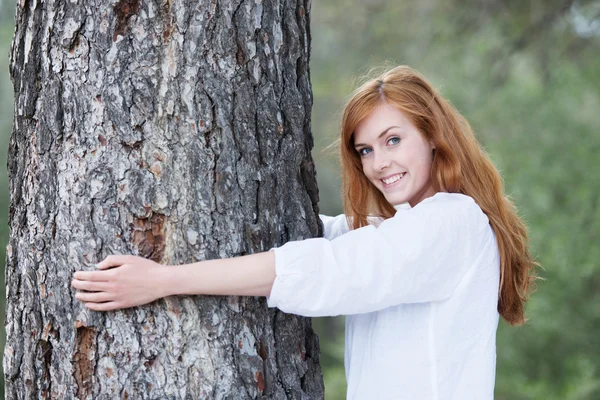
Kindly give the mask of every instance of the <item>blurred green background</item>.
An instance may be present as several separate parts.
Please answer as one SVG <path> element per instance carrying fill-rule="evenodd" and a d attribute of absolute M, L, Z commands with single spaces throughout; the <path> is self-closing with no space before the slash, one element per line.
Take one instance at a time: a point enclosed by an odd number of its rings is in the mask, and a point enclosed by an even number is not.
<path fill-rule="evenodd" d="M 543 278 L 527 307 L 529 323 L 516 329 L 501 323 L 497 343 L 496 399 L 532 399 L 557 400 L 600 399 L 600 132 L 600 1 L 435 0 L 410 1 L 388 0 L 327 0 L 312 3 L 312 40 L 311 71 L 314 97 L 313 128 L 322 213 L 335 214 L 341 213 L 339 168 L 334 153 L 323 150 L 335 140 L 342 106 L 363 75 L 372 67 L 407 64 L 422 72 L 466 116 L 504 177 L 506 189 L 530 227 L 531 247 L 544 269 L 539 272 Z M 0 256 L 3 260 L 8 237 L 7 214 L 9 197 L 6 170 L 6 155 L 12 123 L 12 87 L 8 75 L 8 53 L 13 29 L 14 3 L 0 3 L 0 187 Z M 345 381 L 343 369 L 343 318 L 315 319 L 321 341 L 327 400 L 345 399 Z"/>

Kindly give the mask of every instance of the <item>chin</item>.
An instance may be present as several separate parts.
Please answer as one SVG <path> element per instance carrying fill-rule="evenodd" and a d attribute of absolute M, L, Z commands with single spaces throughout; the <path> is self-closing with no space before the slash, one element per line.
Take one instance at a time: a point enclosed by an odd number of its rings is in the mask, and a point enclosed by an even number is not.
<path fill-rule="evenodd" d="M 393 206 L 397 206 L 408 202 L 408 199 L 404 198 L 395 197 L 393 198 L 386 198 L 387 201 Z"/>

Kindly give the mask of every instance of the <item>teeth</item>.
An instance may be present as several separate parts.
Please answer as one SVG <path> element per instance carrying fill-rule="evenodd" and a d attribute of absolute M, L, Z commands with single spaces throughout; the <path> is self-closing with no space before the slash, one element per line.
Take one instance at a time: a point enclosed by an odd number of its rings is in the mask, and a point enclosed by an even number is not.
<path fill-rule="evenodd" d="M 387 179 L 382 179 L 383 182 L 388 185 L 397 181 L 402 178 L 405 173 L 401 173 L 393 176 Z"/>

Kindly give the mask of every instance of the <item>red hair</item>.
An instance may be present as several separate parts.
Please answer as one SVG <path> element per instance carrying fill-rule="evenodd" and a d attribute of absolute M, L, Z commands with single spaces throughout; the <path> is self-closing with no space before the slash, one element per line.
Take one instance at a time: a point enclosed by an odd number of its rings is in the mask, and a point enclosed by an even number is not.
<path fill-rule="evenodd" d="M 505 195 L 500 174 L 478 142 L 468 122 L 449 102 L 442 97 L 422 75 L 407 66 L 399 66 L 364 84 L 356 91 L 345 107 L 342 119 L 340 141 L 344 210 L 353 229 L 367 225 L 367 216 L 393 217 L 395 209 L 375 186 L 364 175 L 360 158 L 354 147 L 354 129 L 376 107 L 384 102 L 395 107 L 406 115 L 414 125 L 435 148 L 431 171 L 431 183 L 436 192 L 462 193 L 473 198 L 488 218 L 497 238 L 500 255 L 500 281 L 498 311 L 510 325 L 519 325 L 525 322 L 524 309 L 535 273 L 536 264 L 529 252 L 527 230 L 511 201 Z"/>

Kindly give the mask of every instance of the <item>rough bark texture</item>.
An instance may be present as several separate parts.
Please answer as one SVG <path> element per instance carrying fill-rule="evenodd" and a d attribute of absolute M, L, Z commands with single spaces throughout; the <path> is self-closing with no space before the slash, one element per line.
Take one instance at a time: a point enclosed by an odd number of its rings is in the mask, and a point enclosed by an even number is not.
<path fill-rule="evenodd" d="M 300 399 L 324 397 L 317 342 L 309 320 L 268 309 L 263 298 L 169 297 L 149 306 L 104 314 L 84 310 L 69 287 L 73 271 L 88 270 L 110 253 L 137 254 L 169 265 L 267 250 L 288 241 L 318 235 L 317 189 L 311 156 L 310 111 L 312 102 L 308 70 L 310 0 L 156 1 L 125 0 L 115 1 L 21 0 L 17 7 L 15 36 L 11 53 L 11 74 L 15 90 L 15 116 L 8 163 L 11 196 L 10 233 L 6 264 L 7 304 L 5 363 L 6 399 L 61 398 L 95 399 L 134 398 Z"/>

